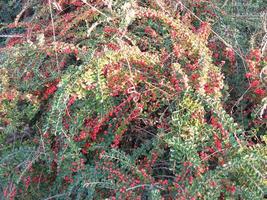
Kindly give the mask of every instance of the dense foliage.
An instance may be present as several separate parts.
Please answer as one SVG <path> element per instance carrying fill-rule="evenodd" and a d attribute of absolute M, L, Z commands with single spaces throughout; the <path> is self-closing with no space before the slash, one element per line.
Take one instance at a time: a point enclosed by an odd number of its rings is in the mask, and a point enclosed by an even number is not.
<path fill-rule="evenodd" d="M 267 144 L 266 130 L 267 110 L 266 87 L 267 61 L 266 50 L 267 22 L 263 7 L 264 1 L 252 1 L 248 3 L 237 1 L 235 7 L 227 1 L 215 1 L 195 0 L 191 1 L 161 0 L 79 0 L 11 1 L 0 3 L 1 12 L 0 37 L 0 74 L 0 199 L 182 199 L 186 200 L 205 199 L 263 199 L 266 194 L 267 184 L 266 176 Z M 251 18 L 241 20 L 233 14 L 246 15 L 261 14 L 262 21 Z"/>

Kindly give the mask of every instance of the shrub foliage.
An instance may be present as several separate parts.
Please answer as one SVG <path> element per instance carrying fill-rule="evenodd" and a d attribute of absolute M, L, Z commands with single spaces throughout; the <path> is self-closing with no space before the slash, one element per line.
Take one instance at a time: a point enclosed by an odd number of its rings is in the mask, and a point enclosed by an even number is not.
<path fill-rule="evenodd" d="M 99 0 L 89 1 L 83 0 L 33 1 L 20 1 L 19 12 L 14 16 L 10 15 L 11 21 L 5 22 L 0 30 L 2 34 L 12 34 L 1 41 L 3 45 L 0 51 L 0 103 L 1 148 L 0 155 L 0 195 L 5 199 L 182 199 L 262 199 L 266 191 L 266 104 L 266 66 L 267 60 L 265 52 L 256 48 L 245 54 L 249 48 L 245 40 L 240 52 L 236 45 L 230 46 L 231 40 L 227 41 L 220 37 L 221 25 L 229 21 L 215 4 L 205 1 L 192 1 L 109 0 L 105 1 Z M 257 6 L 263 3 L 259 0 Z"/>

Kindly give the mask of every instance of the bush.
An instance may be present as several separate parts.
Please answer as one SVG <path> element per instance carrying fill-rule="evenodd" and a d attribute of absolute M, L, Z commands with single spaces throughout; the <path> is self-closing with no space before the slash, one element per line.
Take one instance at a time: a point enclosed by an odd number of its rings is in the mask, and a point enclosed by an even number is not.
<path fill-rule="evenodd" d="M 6 30 L 20 35 L 2 40 L 5 45 L 1 50 L 0 113 L 1 139 L 0 164 L 0 194 L 6 199 L 189 199 L 262 199 L 266 188 L 266 118 L 265 79 L 267 58 L 257 49 L 251 50 L 247 56 L 243 56 L 226 43 L 219 40 L 208 21 L 221 17 L 211 10 L 210 5 L 203 1 L 176 3 L 169 1 L 120 0 L 114 1 L 49 1 L 42 4 L 31 0 L 26 10 L 7 26 Z M 243 60 L 249 71 L 238 74 L 243 83 L 240 87 L 232 78 L 238 73 L 234 68 Z M 228 86 L 247 92 L 240 97 L 238 92 L 229 92 Z M 213 26 L 220 30 L 219 25 Z"/>

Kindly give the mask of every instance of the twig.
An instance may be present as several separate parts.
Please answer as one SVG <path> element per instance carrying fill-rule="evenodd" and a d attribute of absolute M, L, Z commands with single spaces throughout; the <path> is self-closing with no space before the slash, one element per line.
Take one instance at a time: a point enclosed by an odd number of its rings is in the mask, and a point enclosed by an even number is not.
<path fill-rule="evenodd" d="M 42 200 L 45 200 L 56 199 L 56 197 L 66 196 L 65 195 L 67 194 L 65 193 L 61 193 L 63 194 L 59 194 L 52 196 L 51 196 L 45 199 Z"/>
<path fill-rule="evenodd" d="M 20 19 L 23 14 L 29 7 L 29 1 L 27 1 L 24 5 L 22 10 L 21 11 L 16 17 L 14 23 L 16 27 Z"/>
<path fill-rule="evenodd" d="M 267 44 L 267 12 L 265 12 L 262 17 L 263 29 L 263 30 L 265 33 L 265 34 L 262 40 L 262 45 L 261 45 L 262 47 L 261 52 L 264 57 L 265 52 L 266 54 Z"/>
<path fill-rule="evenodd" d="M 14 38 L 25 37 L 23 35 L 0 35 L 0 38 Z"/>
<path fill-rule="evenodd" d="M 228 1 L 229 0 L 226 0 L 222 6 L 223 9 L 226 5 L 227 5 Z"/>
<path fill-rule="evenodd" d="M 234 108 L 235 107 L 240 104 L 241 101 L 246 93 L 248 93 L 248 92 L 251 88 L 252 87 L 248 87 L 246 90 L 240 97 L 232 107 L 231 110 L 230 114 L 231 113 L 232 116 Z"/>
<path fill-rule="evenodd" d="M 52 25 L 53 37 L 54 44 L 54 48 L 56 59 L 56 63 L 58 71 L 59 71 L 59 66 L 58 55 L 56 47 L 56 42 L 55 29 L 53 15 L 52 7 L 51 2 L 51 0 L 49 0 L 49 6 L 51 21 Z"/>
<path fill-rule="evenodd" d="M 139 184 L 141 185 L 137 185 L 133 187 L 127 188 L 126 191 L 134 190 L 134 189 L 142 187 L 151 187 L 149 188 L 153 187 L 152 188 L 154 187 L 159 189 L 163 189 L 161 190 L 165 189 L 161 187 L 155 184 L 156 185 L 146 184 Z"/>
<path fill-rule="evenodd" d="M 11 144 L 19 140 L 21 141 L 31 138 L 31 137 L 34 133 L 32 129 L 27 125 L 26 128 L 25 126 L 23 132 L 16 132 L 10 135 L 9 134 L 5 141 L 6 144 Z"/>
<path fill-rule="evenodd" d="M 83 2 L 97 12 L 104 16 L 108 18 L 108 16 L 104 13 L 102 12 L 94 6 L 92 6 L 89 2 L 88 4 L 87 0 L 82 0 L 82 2 Z"/>

